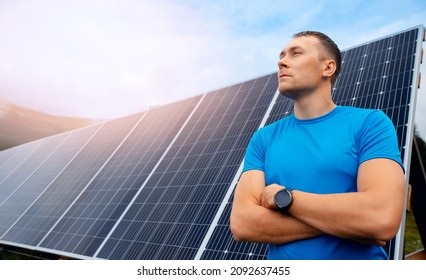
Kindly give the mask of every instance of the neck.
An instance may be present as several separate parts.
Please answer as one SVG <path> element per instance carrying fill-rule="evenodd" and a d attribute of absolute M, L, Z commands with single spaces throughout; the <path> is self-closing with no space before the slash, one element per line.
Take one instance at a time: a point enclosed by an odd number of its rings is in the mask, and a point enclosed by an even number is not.
<path fill-rule="evenodd" d="M 328 113 L 336 107 L 334 103 L 331 98 L 331 87 L 329 90 L 325 89 L 326 90 L 319 90 L 314 92 L 306 93 L 300 95 L 294 99 L 294 114 L 296 118 L 301 119 L 310 119 L 319 117 L 324 115 Z"/>

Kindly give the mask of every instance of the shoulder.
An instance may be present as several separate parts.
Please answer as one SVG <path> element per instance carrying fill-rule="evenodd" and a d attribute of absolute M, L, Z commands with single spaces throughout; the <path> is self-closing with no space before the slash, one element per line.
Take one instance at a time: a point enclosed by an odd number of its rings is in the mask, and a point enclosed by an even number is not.
<path fill-rule="evenodd" d="M 372 129 L 380 127 L 386 127 L 391 129 L 394 130 L 395 128 L 391 120 L 382 110 L 376 109 L 369 109 L 355 108 L 358 113 L 358 117 L 359 119 L 362 123 L 362 128 L 365 129 Z"/>
<path fill-rule="evenodd" d="M 348 106 L 339 106 L 340 110 L 341 113 L 348 116 L 353 117 L 360 117 L 364 119 L 369 117 L 370 115 L 374 115 L 381 114 L 385 116 L 385 115 L 381 110 L 365 108 L 361 108 Z"/>
<path fill-rule="evenodd" d="M 291 123 L 291 116 L 282 119 L 275 122 L 262 127 L 255 132 L 251 138 L 250 142 L 251 146 L 258 146 L 266 148 L 274 137 L 281 134 L 285 130 L 287 130 L 285 128 L 290 121 Z"/>
<path fill-rule="evenodd" d="M 381 123 L 389 126 L 393 126 L 392 122 L 386 114 L 382 111 L 377 109 L 357 108 L 358 107 L 341 106 L 341 115 L 345 117 L 341 118 L 347 120 L 356 125 L 360 129 L 368 127 L 374 126 Z"/>

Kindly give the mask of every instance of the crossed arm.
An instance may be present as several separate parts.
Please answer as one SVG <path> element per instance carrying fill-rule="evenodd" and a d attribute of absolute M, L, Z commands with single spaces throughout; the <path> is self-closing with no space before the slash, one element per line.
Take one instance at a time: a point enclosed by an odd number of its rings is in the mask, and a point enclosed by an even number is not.
<path fill-rule="evenodd" d="M 243 172 L 235 192 L 231 216 L 231 230 L 236 241 L 248 241 L 280 244 L 313 237 L 324 233 L 344 238 L 382 245 L 394 237 L 399 227 L 403 211 L 405 190 L 405 180 L 402 168 L 394 161 L 387 159 L 372 159 L 361 164 L 358 171 L 357 184 L 358 191 L 353 193 L 331 194 L 314 194 L 293 190 L 293 203 L 290 209 L 290 215 L 285 215 L 277 211 L 274 201 L 274 194 L 283 187 L 276 184 L 266 186 L 263 172 L 255 170 Z"/>

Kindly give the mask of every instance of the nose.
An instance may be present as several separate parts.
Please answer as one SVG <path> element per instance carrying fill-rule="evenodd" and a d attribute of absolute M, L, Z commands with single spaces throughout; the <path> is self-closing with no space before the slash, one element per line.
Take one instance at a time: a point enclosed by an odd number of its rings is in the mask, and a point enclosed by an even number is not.
<path fill-rule="evenodd" d="M 280 69 L 289 67 L 288 66 L 288 63 L 285 56 L 281 57 L 280 57 L 277 64 L 278 64 L 278 68 Z"/>

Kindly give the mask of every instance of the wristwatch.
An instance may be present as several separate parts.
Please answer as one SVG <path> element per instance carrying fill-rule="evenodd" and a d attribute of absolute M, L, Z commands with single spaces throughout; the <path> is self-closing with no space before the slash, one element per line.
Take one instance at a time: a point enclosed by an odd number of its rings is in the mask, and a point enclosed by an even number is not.
<path fill-rule="evenodd" d="M 277 192 L 274 197 L 274 201 L 276 206 L 280 212 L 284 214 L 288 214 L 288 211 L 292 203 L 293 199 L 292 192 L 293 190 L 289 188 L 283 188 L 283 189 Z"/>

